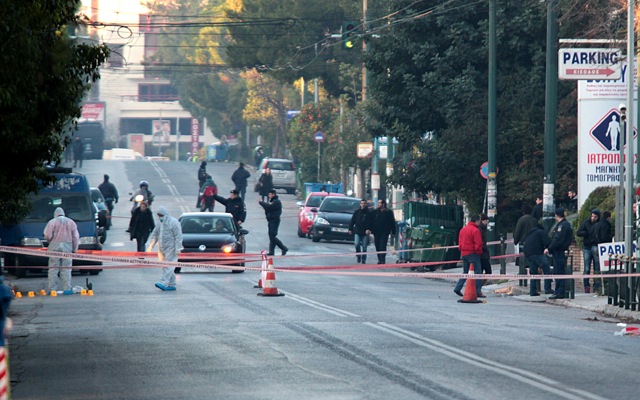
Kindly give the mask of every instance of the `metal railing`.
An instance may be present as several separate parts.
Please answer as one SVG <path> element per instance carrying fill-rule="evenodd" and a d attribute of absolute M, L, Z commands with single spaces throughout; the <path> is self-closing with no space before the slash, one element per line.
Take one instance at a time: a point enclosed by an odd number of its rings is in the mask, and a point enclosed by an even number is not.
<path fill-rule="evenodd" d="M 610 277 L 606 280 L 606 284 L 608 299 L 608 304 L 615 305 L 628 310 L 637 311 L 639 310 L 638 306 L 640 277 Z M 624 256 L 609 256 L 609 275 L 615 275 L 637 273 L 639 270 L 637 260 L 634 258 L 630 259 Z"/>

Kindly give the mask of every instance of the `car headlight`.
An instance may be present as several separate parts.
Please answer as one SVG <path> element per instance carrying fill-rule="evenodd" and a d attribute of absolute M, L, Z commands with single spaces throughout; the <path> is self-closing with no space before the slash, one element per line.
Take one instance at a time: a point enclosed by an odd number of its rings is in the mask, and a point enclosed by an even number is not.
<path fill-rule="evenodd" d="M 42 242 L 39 238 L 34 238 L 26 237 L 21 239 L 21 245 L 24 246 L 43 247 Z"/>
<path fill-rule="evenodd" d="M 315 223 L 322 225 L 330 225 L 330 223 L 325 219 L 321 217 L 317 217 L 315 221 Z"/>
<path fill-rule="evenodd" d="M 225 253 L 232 253 L 234 250 L 235 245 L 233 244 L 226 244 L 221 247 L 222 252 Z"/>
<path fill-rule="evenodd" d="M 97 238 L 94 236 L 90 236 L 86 237 L 80 237 L 79 244 L 82 245 L 92 245 L 97 243 Z"/>
<path fill-rule="evenodd" d="M 316 214 L 311 212 L 307 212 L 306 214 L 305 212 L 305 218 L 309 221 L 313 221 L 315 218 Z"/>

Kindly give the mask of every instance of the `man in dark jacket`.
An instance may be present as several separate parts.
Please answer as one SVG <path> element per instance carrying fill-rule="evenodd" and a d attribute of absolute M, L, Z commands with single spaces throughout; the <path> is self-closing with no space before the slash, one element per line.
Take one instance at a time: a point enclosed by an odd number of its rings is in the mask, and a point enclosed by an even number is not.
<path fill-rule="evenodd" d="M 114 201 L 118 204 L 119 198 L 118 191 L 114 184 L 110 182 L 110 178 L 108 174 L 104 174 L 104 179 L 102 183 L 97 187 L 100 191 L 105 199 L 106 206 L 109 212 L 109 216 L 112 216 L 113 206 Z M 111 225 L 111 221 L 109 221 L 109 225 Z"/>
<path fill-rule="evenodd" d="M 82 168 L 83 159 L 84 151 L 84 143 L 83 143 L 81 138 L 79 137 L 75 137 L 73 144 L 74 162 L 73 167 L 79 166 L 78 167 Z"/>
<path fill-rule="evenodd" d="M 523 215 L 518 219 L 514 233 L 513 240 L 514 238 L 514 245 L 518 246 L 517 253 L 522 253 L 522 249 L 525 243 L 526 236 L 534 226 L 538 224 L 537 220 L 532 215 L 532 208 L 526 204 L 521 207 Z M 526 274 L 526 265 L 527 267 L 526 257 L 520 256 L 516 261 L 519 268 L 519 274 Z"/>
<path fill-rule="evenodd" d="M 586 275 L 590 274 L 591 266 L 593 262 L 594 273 L 599 273 L 600 271 L 598 248 L 598 240 L 596 227 L 600 218 L 600 211 L 597 209 L 593 209 L 590 214 L 590 218 L 586 220 L 582 223 L 577 231 L 577 236 L 583 239 L 582 251 L 583 255 L 584 274 Z M 583 281 L 585 293 L 590 293 L 590 278 L 584 278 Z M 594 280 L 594 290 L 599 290 L 599 283 Z"/>
<path fill-rule="evenodd" d="M 477 224 L 479 220 L 478 216 L 474 215 L 470 219 L 469 223 L 459 231 L 458 246 L 461 253 L 463 264 L 463 273 L 468 274 L 472 264 L 474 268 L 474 273 L 479 273 L 481 269 L 481 257 L 483 244 L 481 231 L 479 229 Z M 462 289 L 466 281 L 465 277 L 458 280 L 458 281 L 453 291 L 459 296 L 463 296 Z M 486 297 L 481 293 L 482 281 L 476 279 L 476 293 L 478 297 Z"/>
<path fill-rule="evenodd" d="M 136 239 L 137 243 L 137 252 L 145 252 L 146 249 L 145 245 L 151 233 L 155 227 L 155 223 L 153 218 L 153 214 L 146 201 L 142 201 L 139 206 L 133 211 L 127 232 L 130 232 L 130 240 Z"/>
<path fill-rule="evenodd" d="M 611 243 L 613 240 L 613 233 L 611 223 L 611 213 L 608 211 L 604 211 L 595 229 L 597 238 L 599 243 Z"/>
<path fill-rule="evenodd" d="M 482 239 L 483 247 L 482 245 L 481 264 L 481 272 L 484 274 L 492 274 L 492 269 L 491 265 L 490 252 L 488 248 L 487 241 L 487 234 L 488 228 L 489 218 L 486 214 L 482 213 L 480 216 L 478 227 L 480 230 L 482 235 Z M 482 279 L 482 285 L 486 285 L 487 279 Z"/>
<path fill-rule="evenodd" d="M 544 250 L 544 254 L 551 254 L 553 259 L 554 269 L 554 275 L 564 275 L 566 272 L 566 267 L 567 257 L 565 253 L 569 248 L 573 240 L 573 230 L 570 223 L 565 218 L 565 210 L 562 208 L 556 208 L 555 213 L 556 224 L 552 234 L 551 244 Z M 565 298 L 566 292 L 566 279 L 556 279 L 555 290 L 554 294 L 548 299 L 561 299 Z"/>
<path fill-rule="evenodd" d="M 349 227 L 349 234 L 354 234 L 354 240 L 357 262 L 360 263 L 366 264 L 367 253 L 368 249 L 369 239 L 373 225 L 373 214 L 369 209 L 366 199 L 361 199 L 359 209 L 355 211 L 351 219 Z"/>
<path fill-rule="evenodd" d="M 378 264 L 386 264 L 386 257 L 387 243 L 390 235 L 395 236 L 396 232 L 396 223 L 393 211 L 387 208 L 387 204 L 385 200 L 381 199 L 378 202 L 378 207 L 374 212 L 373 232 L 374 238 L 374 242 L 378 258 Z"/>
<path fill-rule="evenodd" d="M 248 184 L 247 179 L 251 176 L 249 172 L 244 168 L 244 163 L 240 162 L 238 169 L 236 169 L 232 175 L 231 179 L 234 183 L 238 192 L 239 192 L 242 199 L 245 199 L 246 193 L 246 189 Z"/>
<path fill-rule="evenodd" d="M 270 202 L 258 201 L 265 211 L 266 218 L 268 223 L 269 247 L 269 251 L 267 255 L 274 255 L 275 248 L 276 246 L 281 249 L 283 257 L 288 252 L 288 248 L 277 238 L 278 231 L 282 210 L 282 205 L 275 190 L 271 190 L 268 195 Z"/>
<path fill-rule="evenodd" d="M 207 179 L 208 174 L 206 170 L 207 163 L 206 161 L 202 161 L 197 173 L 199 193 L 197 201 L 196 209 L 201 207 L 201 201 L 202 193 L 201 189 Z"/>
<path fill-rule="evenodd" d="M 542 269 L 544 275 L 550 275 L 551 273 L 547 257 L 544 253 L 544 250 L 550 245 L 550 240 L 547 234 L 540 225 L 536 225 L 530 231 L 525 240 L 525 244 L 523 250 L 529 264 L 531 275 L 536 275 L 539 273 L 539 269 Z M 541 294 L 538 292 L 539 280 L 532 279 L 530 283 L 530 296 L 538 296 Z M 544 279 L 544 290 L 545 294 L 552 294 L 554 293 L 551 288 L 551 279 Z"/>
<path fill-rule="evenodd" d="M 240 229 L 240 225 L 245 221 L 246 215 L 246 209 L 245 205 L 243 201 L 239 196 L 239 192 L 235 189 L 230 192 L 231 196 L 227 199 L 222 197 L 217 194 L 214 195 L 215 200 L 226 206 L 225 207 L 225 212 L 232 214 L 235 223 L 237 228 Z"/>

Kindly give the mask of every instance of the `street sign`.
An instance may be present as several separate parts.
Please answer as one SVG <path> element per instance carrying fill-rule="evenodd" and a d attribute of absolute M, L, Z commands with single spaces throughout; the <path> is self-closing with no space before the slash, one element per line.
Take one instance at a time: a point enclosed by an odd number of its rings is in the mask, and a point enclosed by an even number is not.
<path fill-rule="evenodd" d="M 577 80 L 616 80 L 621 78 L 621 50 L 614 48 L 589 48 L 583 49 L 569 48 L 559 49 L 558 61 L 559 65 L 558 71 L 560 79 Z"/>
<path fill-rule="evenodd" d="M 323 142 L 325 140 L 325 136 L 323 132 L 319 131 L 315 133 L 314 140 L 319 143 Z"/>
<path fill-rule="evenodd" d="M 488 162 L 483 162 L 485 163 L 481 164 L 480 170 L 480 174 L 484 179 L 488 179 Z M 496 176 L 499 171 L 499 170 L 500 169 L 496 168 Z"/>
<path fill-rule="evenodd" d="M 372 156 L 373 150 L 373 143 L 371 142 L 361 142 L 357 144 L 357 157 L 360 158 L 368 158 Z"/>

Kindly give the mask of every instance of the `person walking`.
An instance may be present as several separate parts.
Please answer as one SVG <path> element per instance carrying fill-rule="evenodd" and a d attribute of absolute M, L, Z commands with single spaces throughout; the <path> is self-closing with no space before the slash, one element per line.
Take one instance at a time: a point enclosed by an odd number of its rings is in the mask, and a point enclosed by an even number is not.
<path fill-rule="evenodd" d="M 354 212 L 349 225 L 349 234 L 353 234 L 356 254 L 357 263 L 367 264 L 366 262 L 369 240 L 369 236 L 373 227 L 373 213 L 369 210 L 366 198 L 360 200 L 360 208 Z"/>
<path fill-rule="evenodd" d="M 478 226 L 479 216 L 473 215 L 467 225 L 461 229 L 459 234 L 458 245 L 461 255 L 463 263 L 463 273 L 468 274 L 470 269 L 470 265 L 474 265 L 474 273 L 479 272 L 481 267 L 481 259 L 483 243 L 482 238 L 482 234 Z M 465 277 L 458 280 L 453 292 L 459 296 L 463 297 L 462 289 L 467 280 Z M 477 297 L 487 297 L 481 293 L 482 280 L 476 280 L 476 291 Z"/>
<path fill-rule="evenodd" d="M 524 253 L 529 265 L 531 275 L 537 275 L 541 268 L 544 275 L 550 275 L 551 273 L 547 257 L 543 251 L 549 246 L 550 242 L 549 237 L 540 224 L 538 224 L 531 229 L 526 238 L 523 248 Z M 530 296 L 540 296 L 539 289 L 539 280 L 535 279 L 531 279 L 530 284 Z M 553 294 L 551 287 L 551 279 L 544 279 L 544 294 Z"/>
<path fill-rule="evenodd" d="M 269 248 L 267 255 L 274 255 L 276 245 L 281 251 L 283 256 L 287 254 L 288 249 L 277 237 L 279 227 L 281 219 L 282 205 L 277 195 L 276 191 L 272 189 L 268 194 L 269 202 L 259 201 L 259 204 L 263 207 L 268 224 Z"/>
<path fill-rule="evenodd" d="M 573 240 L 573 230 L 570 223 L 565 218 L 565 211 L 562 207 L 555 210 L 555 216 L 556 224 L 552 232 L 551 244 L 544 250 L 544 254 L 551 254 L 554 266 L 554 275 L 564 275 L 566 272 L 566 267 L 567 257 L 565 253 L 569 248 Z M 566 279 L 555 279 L 555 293 L 548 299 L 561 299 L 565 298 L 566 292 Z"/>
<path fill-rule="evenodd" d="M 152 212 L 146 201 L 143 201 L 138 208 L 135 209 L 131 218 L 127 231 L 130 235 L 130 240 L 136 239 L 137 245 L 137 252 L 145 252 L 145 245 L 151 233 L 154 229 L 155 225 Z"/>
<path fill-rule="evenodd" d="M 73 167 L 79 166 L 78 167 L 82 168 L 84 149 L 84 144 L 79 136 L 76 136 L 73 143 L 74 162 Z"/>
<path fill-rule="evenodd" d="M 265 201 L 265 197 L 268 201 L 268 193 L 275 188 L 273 188 L 273 176 L 271 172 L 270 168 L 266 168 L 264 173 L 262 173 L 258 181 L 259 191 L 261 197 L 261 201 Z"/>
<path fill-rule="evenodd" d="M 600 211 L 597 209 L 593 209 L 590 214 L 590 218 L 586 220 L 581 224 L 576 233 L 577 236 L 582 238 L 583 243 L 582 247 L 584 271 L 584 275 L 590 275 L 591 265 L 593 263 L 593 269 L 595 274 L 600 273 L 600 267 L 598 249 L 598 240 L 596 227 L 600 219 Z M 583 278 L 584 289 L 585 293 L 591 293 L 590 278 Z M 594 291 L 600 291 L 600 285 L 598 281 L 594 279 Z"/>
<path fill-rule="evenodd" d="M 378 208 L 374 211 L 373 226 L 374 244 L 376 249 L 378 260 L 378 264 L 386 264 L 386 257 L 387 243 L 390 235 L 395 236 L 396 234 L 396 223 L 393 211 L 387 208 L 387 203 L 383 198 L 378 201 Z"/>
<path fill-rule="evenodd" d="M 482 236 L 482 241 L 481 268 L 481 273 L 491 275 L 492 271 L 490 253 L 487 242 L 487 233 L 488 229 L 489 217 L 483 213 L 479 215 L 479 223 L 478 228 L 480 229 Z M 486 284 L 487 280 L 483 278 L 482 283 L 483 287 Z"/>
<path fill-rule="evenodd" d="M 147 248 L 147 252 L 152 252 L 154 246 L 158 243 L 158 258 L 162 261 L 170 261 L 174 262 L 178 261 L 179 254 L 183 247 L 182 231 L 180 222 L 169 214 L 165 206 L 160 206 L 157 212 L 159 223 L 154 229 L 150 236 L 150 241 Z M 171 266 L 164 266 L 160 281 L 161 282 L 155 283 L 156 287 L 165 291 L 176 290 L 176 284 L 175 267 Z"/>
<path fill-rule="evenodd" d="M 201 200 L 201 206 L 200 211 L 207 211 L 213 212 L 215 207 L 215 196 L 218 192 L 217 186 L 213 180 L 211 175 L 206 174 L 206 178 L 203 184 L 200 189 L 200 193 L 202 193 Z"/>
<path fill-rule="evenodd" d="M 199 194 L 198 196 L 196 208 L 200 209 L 201 205 L 202 192 L 202 188 L 204 184 L 207 179 L 208 174 L 206 170 L 207 163 L 206 161 L 202 161 L 199 168 L 197 173 Z"/>
<path fill-rule="evenodd" d="M 104 174 L 102 183 L 98 187 L 104 198 L 110 217 L 112 216 L 114 200 L 118 204 L 119 198 L 117 189 L 115 185 L 110 181 L 110 177 L 108 174 Z M 108 226 L 111 226 L 111 218 L 109 218 Z"/>
<path fill-rule="evenodd" d="M 246 195 L 246 189 L 248 184 L 247 179 L 251 176 L 249 172 L 244 168 L 244 163 L 240 162 L 238 169 L 236 169 L 232 175 L 231 180 L 235 183 L 235 188 L 239 193 L 241 198 L 244 200 Z"/>
<path fill-rule="evenodd" d="M 76 223 L 71 219 L 66 217 L 63 208 L 57 207 L 54 211 L 54 218 L 49 221 L 45 227 L 44 232 L 44 238 L 49 244 L 47 250 L 70 253 L 74 253 L 78 250 L 79 244 L 79 234 Z M 62 287 L 65 294 L 71 294 L 71 274 L 72 260 L 67 258 L 59 257 L 49 257 L 48 286 L 49 291 L 57 291 L 58 281 L 58 274 L 62 282 Z"/>
<path fill-rule="evenodd" d="M 240 225 L 245 221 L 246 215 L 246 207 L 243 201 L 239 196 L 238 190 L 234 189 L 230 191 L 230 197 L 226 199 L 218 195 L 219 194 L 214 195 L 214 199 L 224 205 L 225 205 L 225 212 L 232 215 L 237 228 L 240 229 Z"/>

